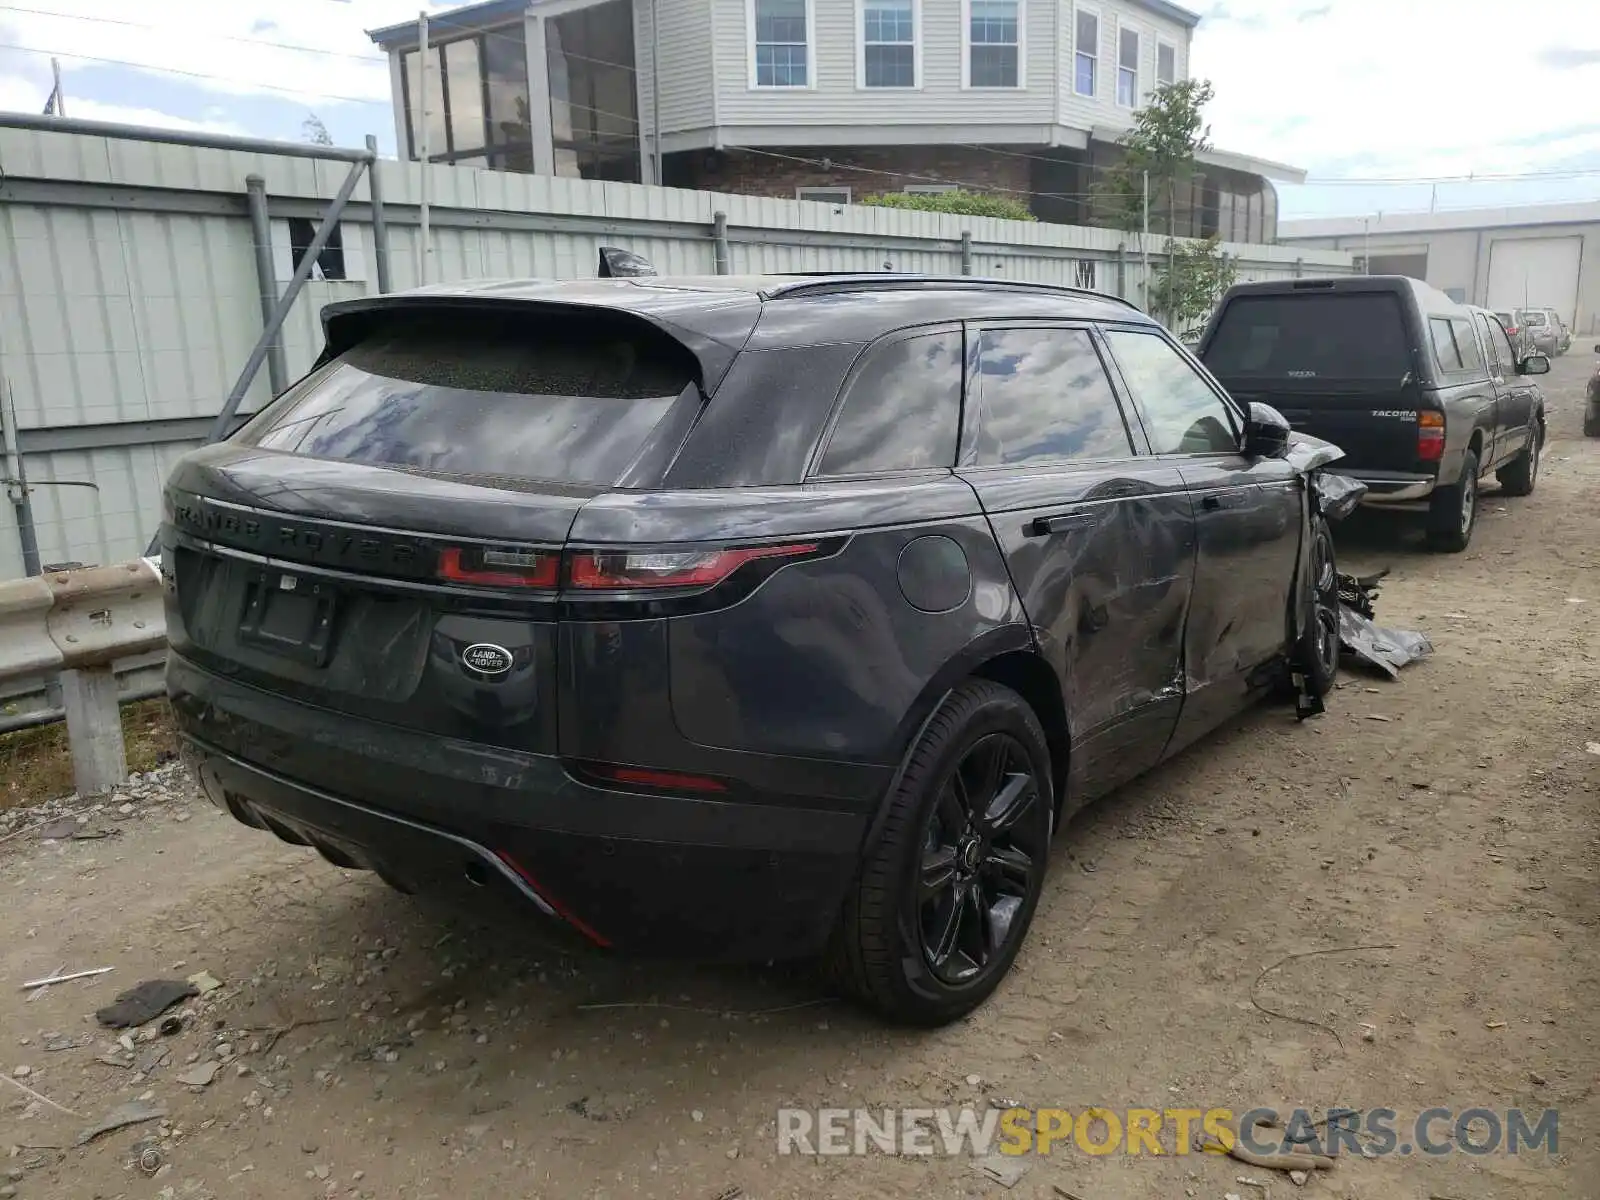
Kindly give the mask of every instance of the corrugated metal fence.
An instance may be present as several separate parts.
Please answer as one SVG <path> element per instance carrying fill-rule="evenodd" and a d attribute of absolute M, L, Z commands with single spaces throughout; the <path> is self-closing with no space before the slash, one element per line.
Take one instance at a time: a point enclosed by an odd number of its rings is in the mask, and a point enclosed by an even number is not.
<path fill-rule="evenodd" d="M 158 518 L 161 481 L 176 458 L 200 441 L 263 327 L 245 179 L 254 173 L 266 180 L 274 267 L 280 289 L 293 272 L 292 243 L 305 242 L 347 173 L 347 164 L 250 151 L 202 148 L 87 135 L 0 128 L 0 378 L 11 387 L 43 563 L 119 561 L 143 552 Z M 436 282 L 495 277 L 592 278 L 600 245 L 616 245 L 648 257 L 663 274 L 711 274 L 717 268 L 717 214 L 724 215 L 726 267 L 732 274 L 829 270 L 960 272 L 1089 287 L 1138 300 L 1143 283 L 1136 240 L 1115 231 L 758 198 L 437 166 L 429 170 L 432 278 Z M 320 345 L 318 313 L 323 303 L 377 292 L 369 183 L 364 177 L 341 219 L 344 279 L 313 278 L 297 302 L 282 335 L 291 380 L 307 370 Z M 394 287 L 418 284 L 419 165 L 381 161 L 379 170 Z M 1349 254 L 1284 247 L 1229 245 L 1244 279 L 1350 272 Z M 0 579 L 23 573 L 19 539 L 9 513 L 0 513 Z M 244 413 L 270 398 L 264 371 L 244 399 Z"/>

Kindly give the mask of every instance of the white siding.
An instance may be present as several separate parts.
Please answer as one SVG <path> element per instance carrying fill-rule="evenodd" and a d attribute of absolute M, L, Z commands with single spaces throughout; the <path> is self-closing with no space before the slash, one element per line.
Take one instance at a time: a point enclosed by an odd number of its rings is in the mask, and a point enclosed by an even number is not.
<path fill-rule="evenodd" d="M 1130 25 L 1141 33 L 1141 94 L 1155 86 L 1158 38 L 1174 45 L 1178 79 L 1187 76 L 1187 29 L 1129 0 L 1098 0 L 1101 39 L 1098 94 L 1093 101 L 1076 95 L 1073 88 L 1074 0 L 1024 0 L 1025 87 L 1019 90 L 963 88 L 963 4 L 958 0 L 922 0 L 919 52 L 923 86 L 915 90 L 878 90 L 858 87 L 857 0 L 812 0 L 816 44 L 810 47 L 811 86 L 804 89 L 751 88 L 748 0 L 657 0 L 662 14 L 663 129 L 669 132 L 721 125 L 744 126 L 935 125 L 939 124 L 1044 125 L 1058 123 L 1079 129 L 1128 124 L 1129 111 L 1115 105 L 1118 28 Z M 649 65 L 648 4 L 641 2 L 639 57 L 646 92 Z"/>
<path fill-rule="evenodd" d="M 655 0 L 661 24 L 661 40 L 656 49 L 660 67 L 661 130 L 665 133 L 708 128 L 715 123 L 713 76 L 716 70 L 743 70 L 743 56 L 730 65 L 713 64 L 712 5 L 708 0 Z M 636 0 L 635 5 L 635 55 L 640 91 L 638 102 L 641 126 L 647 137 L 654 127 L 653 98 L 651 0 Z"/>

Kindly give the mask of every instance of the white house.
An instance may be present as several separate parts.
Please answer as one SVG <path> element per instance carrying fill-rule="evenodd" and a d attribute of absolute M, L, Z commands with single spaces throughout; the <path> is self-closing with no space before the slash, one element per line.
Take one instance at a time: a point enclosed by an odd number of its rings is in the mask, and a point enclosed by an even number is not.
<path fill-rule="evenodd" d="M 1117 155 L 1116 140 L 1156 85 L 1187 77 L 1196 15 L 1165 0 L 492 0 L 430 17 L 429 158 L 516 170 L 845 202 L 870 192 L 964 188 L 1014 197 L 1047 221 L 1086 222 L 1090 187 Z M 1218 150 L 1205 155 L 1205 173 L 1181 204 L 1182 231 L 1250 242 L 1273 241 L 1278 219 L 1272 179 L 1299 182 L 1303 171 Z M 419 27 L 412 21 L 372 32 L 391 58 L 399 146 L 413 158 L 421 155 Z"/>

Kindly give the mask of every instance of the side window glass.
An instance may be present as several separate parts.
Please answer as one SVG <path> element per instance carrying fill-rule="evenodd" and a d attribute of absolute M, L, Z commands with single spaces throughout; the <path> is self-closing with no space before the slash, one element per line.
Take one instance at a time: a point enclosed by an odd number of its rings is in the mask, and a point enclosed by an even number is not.
<path fill-rule="evenodd" d="M 1130 457 L 1133 453 L 1130 437 L 1104 366 L 1087 329 L 1019 328 L 984 330 L 980 344 L 981 413 L 977 465 L 1015 465 L 1059 461 L 1095 461 Z"/>
<path fill-rule="evenodd" d="M 1514 374 L 1517 359 L 1504 328 L 1497 320 L 1491 332 L 1491 337 L 1495 348 L 1495 352 L 1500 361 L 1502 375 Z"/>
<path fill-rule="evenodd" d="M 1186 454 L 1238 452 L 1240 435 L 1234 414 L 1198 372 L 1159 334 L 1110 329 L 1105 334 L 1127 383 L 1141 407 L 1154 454 Z"/>
<path fill-rule="evenodd" d="M 1494 337 L 1495 330 L 1498 326 L 1498 320 L 1486 317 L 1481 313 L 1474 316 L 1482 339 L 1489 375 L 1500 375 L 1503 371 L 1498 352 L 1498 347 Z"/>
<path fill-rule="evenodd" d="M 1480 375 L 1483 370 L 1483 361 L 1477 336 L 1471 321 L 1461 318 L 1452 318 L 1450 323 L 1453 331 L 1458 352 L 1465 370 L 1475 375 Z"/>
<path fill-rule="evenodd" d="M 958 330 L 908 338 L 877 347 L 855 376 L 822 460 L 820 474 L 830 476 L 865 474 L 953 466 L 958 435 L 963 368 L 963 343 Z"/>
<path fill-rule="evenodd" d="M 1457 373 L 1463 369 L 1463 363 L 1456 344 L 1450 320 L 1443 318 L 1430 318 L 1429 325 L 1436 360 L 1441 370 L 1447 373 Z"/>

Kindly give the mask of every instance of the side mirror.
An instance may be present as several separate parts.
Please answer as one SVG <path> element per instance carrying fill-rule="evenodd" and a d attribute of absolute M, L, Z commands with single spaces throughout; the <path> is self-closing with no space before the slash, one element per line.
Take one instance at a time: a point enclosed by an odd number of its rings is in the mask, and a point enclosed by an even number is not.
<path fill-rule="evenodd" d="M 1550 370 L 1550 362 L 1547 356 L 1540 354 L 1531 354 L 1521 361 L 1518 366 L 1518 375 L 1541 375 L 1548 374 Z"/>
<path fill-rule="evenodd" d="M 1287 452 L 1288 442 L 1292 427 L 1285 417 L 1272 406 L 1253 401 L 1249 406 L 1244 437 L 1243 451 L 1246 456 L 1257 458 L 1280 458 Z"/>

